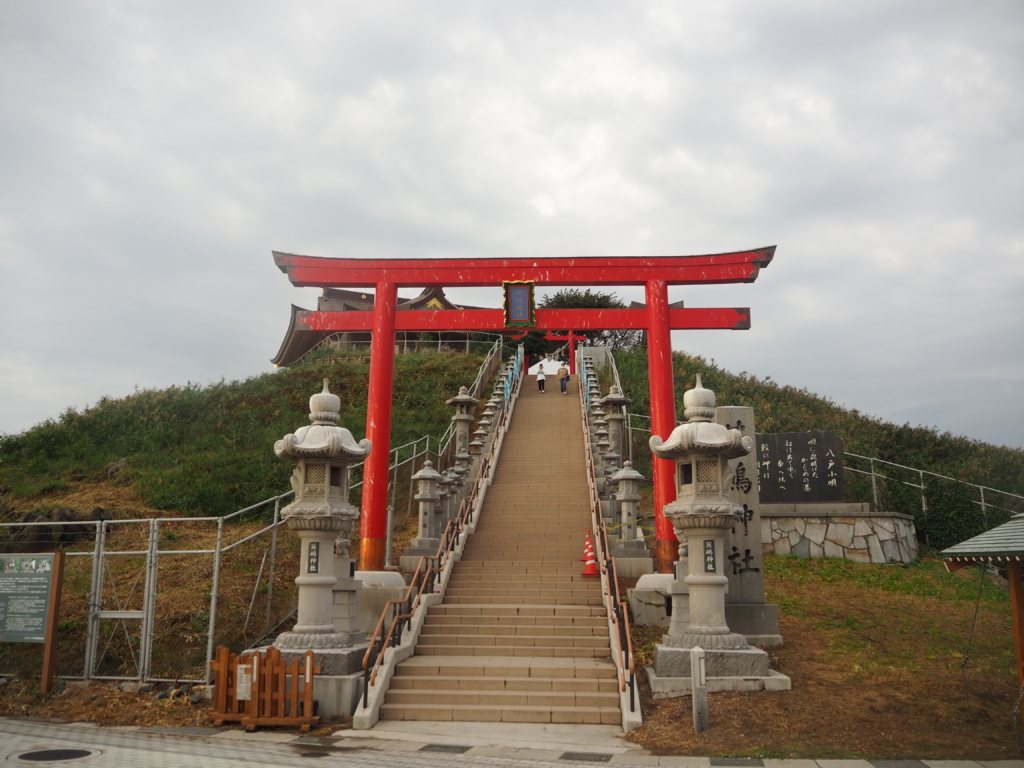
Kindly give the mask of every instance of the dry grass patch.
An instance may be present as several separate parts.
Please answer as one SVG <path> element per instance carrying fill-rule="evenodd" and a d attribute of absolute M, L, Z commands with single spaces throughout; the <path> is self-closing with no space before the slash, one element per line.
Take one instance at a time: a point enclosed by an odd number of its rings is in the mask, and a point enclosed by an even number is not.
<path fill-rule="evenodd" d="M 693 732 L 690 698 L 654 702 L 643 676 L 641 686 L 645 725 L 628 737 L 658 754 L 724 755 L 769 757 L 911 759 L 1008 759 L 1018 757 L 1011 709 L 1019 691 L 1014 677 L 1008 596 L 990 583 L 985 583 L 967 669 L 970 710 L 968 714 L 960 664 L 970 630 L 978 586 L 976 571 L 963 578 L 946 574 L 934 558 L 910 567 L 859 565 L 842 561 L 816 561 L 766 556 L 767 598 L 782 607 L 781 629 L 786 645 L 770 650 L 773 666 L 793 679 L 793 691 L 778 693 L 714 693 L 710 695 L 711 730 L 700 736 Z M 638 627 L 634 641 L 645 664 L 662 631 Z"/>

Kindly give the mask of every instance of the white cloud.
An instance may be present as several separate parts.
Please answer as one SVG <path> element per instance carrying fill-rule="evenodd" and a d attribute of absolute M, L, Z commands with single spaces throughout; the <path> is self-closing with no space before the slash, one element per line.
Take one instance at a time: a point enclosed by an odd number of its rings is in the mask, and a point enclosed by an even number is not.
<path fill-rule="evenodd" d="M 8 2 L 0 35 L 0 257 L 1 431 L 17 431 L 64 409 L 143 386 L 234 378 L 266 370 L 286 327 L 289 303 L 313 306 L 315 291 L 292 289 L 270 260 L 270 249 L 329 256 L 406 257 L 703 253 L 779 244 L 777 259 L 753 285 L 672 289 L 693 306 L 751 306 L 755 327 L 744 333 L 678 334 L 678 342 L 728 365 L 812 390 L 887 419 L 927 424 L 1019 446 L 1024 397 L 1024 357 L 1021 353 L 1024 233 L 1019 214 L 1024 163 L 1024 102 L 1017 98 L 1024 69 L 1024 11 L 1012 2 L 804 2 L 484 4 L 350 3 L 58 3 Z M 642 300 L 642 289 L 626 288 L 619 295 Z"/>

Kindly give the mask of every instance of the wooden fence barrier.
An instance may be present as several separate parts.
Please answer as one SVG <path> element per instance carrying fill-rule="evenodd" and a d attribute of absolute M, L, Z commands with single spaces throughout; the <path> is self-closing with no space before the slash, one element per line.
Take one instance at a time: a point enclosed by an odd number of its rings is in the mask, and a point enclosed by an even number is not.
<path fill-rule="evenodd" d="M 256 652 L 239 655 L 231 654 L 225 646 L 219 646 L 211 665 L 215 675 L 214 706 L 208 712 L 216 727 L 228 722 L 240 722 L 249 732 L 259 726 L 272 725 L 299 726 L 304 733 L 320 720 L 314 711 L 313 684 L 314 675 L 321 673 L 321 668 L 313 665 L 314 653 L 306 650 L 302 664 L 297 658 L 288 663 L 281 659 L 280 651 L 272 646 L 265 653 Z"/>

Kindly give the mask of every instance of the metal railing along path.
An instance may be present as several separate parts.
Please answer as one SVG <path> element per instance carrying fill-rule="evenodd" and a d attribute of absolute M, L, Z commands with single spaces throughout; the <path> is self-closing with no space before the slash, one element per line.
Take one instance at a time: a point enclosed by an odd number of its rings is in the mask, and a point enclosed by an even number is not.
<path fill-rule="evenodd" d="M 602 584 L 603 597 L 608 619 L 612 644 L 612 657 L 615 662 L 620 694 L 623 699 L 623 726 L 626 731 L 642 723 L 636 683 L 636 671 L 628 611 L 620 593 L 615 559 L 610 554 L 607 529 L 601 510 L 601 502 L 597 487 L 596 466 L 588 427 L 587 392 L 589 384 L 580 353 L 578 370 L 583 371 L 578 386 L 581 411 L 581 427 L 585 451 L 592 526 L 595 547 Z"/>

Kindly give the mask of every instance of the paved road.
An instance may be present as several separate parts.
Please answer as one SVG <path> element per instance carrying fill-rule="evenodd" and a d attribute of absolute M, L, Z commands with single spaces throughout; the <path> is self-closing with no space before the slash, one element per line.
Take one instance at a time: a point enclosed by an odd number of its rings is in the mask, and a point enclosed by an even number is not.
<path fill-rule="evenodd" d="M 351 737 L 318 739 L 271 732 L 218 731 L 202 728 L 101 728 L 79 724 L 61 724 L 0 718 L 0 760 L 5 765 L 60 765 L 91 768 L 237 768 L 241 765 L 264 766 L 310 766 L 312 758 L 320 758 L 314 765 L 337 765 L 351 768 L 525 768 L 532 766 L 650 765 L 677 768 L 710 768 L 712 761 L 707 758 L 660 757 L 629 751 L 584 754 L 553 749 L 536 749 L 495 746 L 457 747 L 462 753 L 433 751 L 447 746 L 410 740 Z M 1024 761 L 876 761 L 876 765 L 863 760 L 765 760 L 764 768 L 1024 768 Z M 24 759 L 41 750 L 82 750 L 89 754 L 58 762 Z M 745 765 L 762 765 L 761 761 L 749 761 Z"/>

